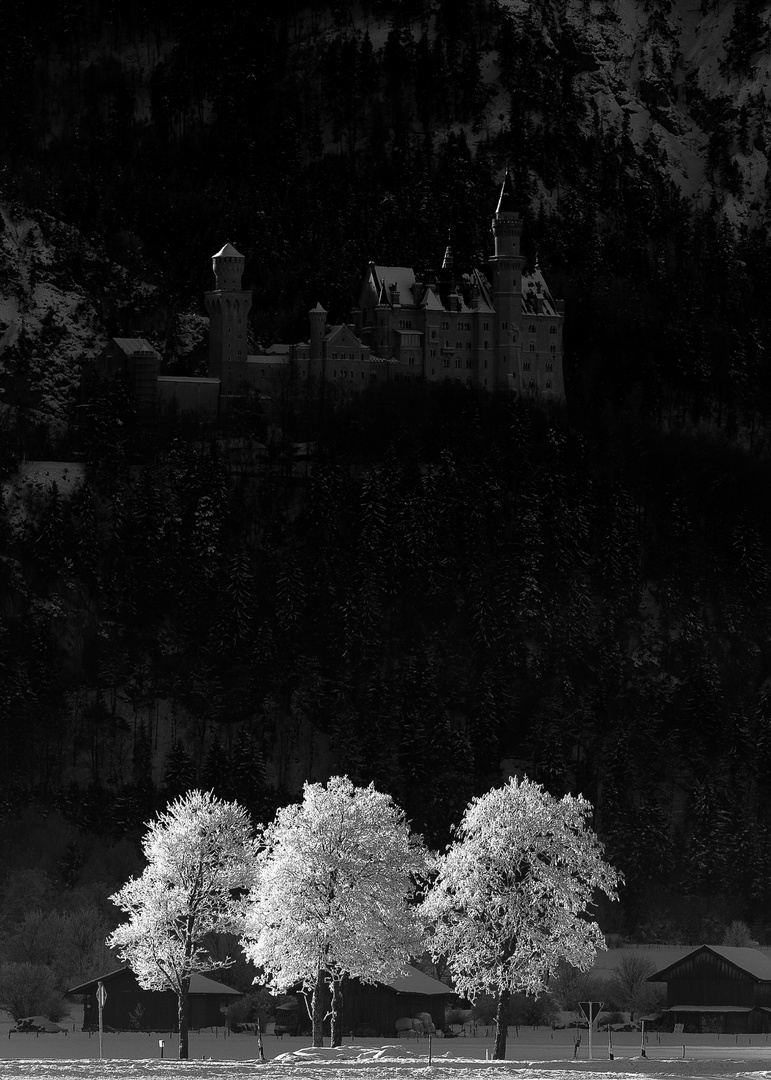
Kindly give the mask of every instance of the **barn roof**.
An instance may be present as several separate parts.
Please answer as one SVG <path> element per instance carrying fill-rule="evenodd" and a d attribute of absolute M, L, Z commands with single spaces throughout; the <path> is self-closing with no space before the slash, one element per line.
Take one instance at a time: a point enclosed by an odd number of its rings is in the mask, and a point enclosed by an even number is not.
<path fill-rule="evenodd" d="M 400 993 L 418 994 L 435 996 L 453 994 L 453 990 L 445 984 L 431 977 L 413 966 L 405 965 L 406 974 L 391 980 L 386 984 Z"/>
<path fill-rule="evenodd" d="M 190 995 L 229 995 L 242 996 L 239 991 L 200 974 L 195 972 L 191 977 L 190 988 Z M 126 972 L 131 972 L 130 968 L 124 965 L 107 973 L 67 990 L 67 995 L 95 993 L 99 982 L 109 983 L 110 980 Z"/>
<path fill-rule="evenodd" d="M 757 981 L 771 981 L 771 957 L 757 949 L 745 947 L 714 946 L 702 945 L 674 962 L 668 966 L 650 975 L 648 981 L 657 982 L 666 982 L 675 970 L 686 960 L 701 952 L 711 953 L 725 960 L 737 969 L 750 976 Z"/>
<path fill-rule="evenodd" d="M 671 1006 L 664 1010 L 665 1013 L 708 1013 L 712 1014 L 735 1013 L 739 1014 L 751 1012 L 759 1006 L 750 1005 L 744 1006 L 722 1005 L 715 1006 L 703 1005 L 694 1005 L 677 1005 Z M 761 1011 L 771 1011 L 761 1006 Z"/>

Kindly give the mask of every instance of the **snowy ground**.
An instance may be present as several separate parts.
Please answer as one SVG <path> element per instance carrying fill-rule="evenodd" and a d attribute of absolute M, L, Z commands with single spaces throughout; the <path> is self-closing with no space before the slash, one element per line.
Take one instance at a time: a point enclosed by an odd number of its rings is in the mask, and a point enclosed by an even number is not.
<path fill-rule="evenodd" d="M 427 1039 L 386 1045 L 376 1040 L 361 1040 L 337 1049 L 312 1050 L 305 1039 L 264 1037 L 267 1064 L 259 1066 L 256 1036 L 249 1034 L 223 1037 L 223 1031 L 191 1033 L 189 1062 L 177 1062 L 178 1040 L 169 1034 L 106 1033 L 103 1040 L 104 1059 L 100 1061 L 98 1036 L 71 1030 L 65 1035 L 8 1035 L 9 1024 L 0 1025 L 0 1080 L 27 1078 L 38 1080 L 140 1080 L 146 1076 L 160 1080 L 245 1080 L 258 1072 L 263 1080 L 279 1080 L 284 1077 L 332 1080 L 456 1080 L 461 1074 L 465 1080 L 569 1080 L 577 1074 L 584 1080 L 610 1076 L 618 1080 L 650 1080 L 697 1077 L 741 1077 L 747 1080 L 771 1080 L 771 1047 L 766 1036 L 650 1036 L 643 1059 L 638 1036 L 631 1033 L 614 1036 L 614 1060 L 609 1059 L 606 1035 L 593 1036 L 593 1061 L 588 1061 L 588 1039 L 585 1031 L 578 1060 L 573 1060 L 573 1032 L 525 1029 L 510 1034 L 506 1063 L 485 1060 L 492 1048 L 492 1038 L 432 1040 L 432 1063 L 429 1067 Z M 165 1042 L 163 1060 L 157 1042 L 161 1036 Z"/>

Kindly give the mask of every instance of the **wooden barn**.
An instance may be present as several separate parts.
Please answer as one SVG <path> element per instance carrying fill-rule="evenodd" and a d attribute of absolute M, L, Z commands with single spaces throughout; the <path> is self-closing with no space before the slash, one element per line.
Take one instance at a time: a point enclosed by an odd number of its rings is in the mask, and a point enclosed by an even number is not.
<path fill-rule="evenodd" d="M 342 1030 L 345 1035 L 366 1036 L 388 1039 L 396 1038 L 395 1020 L 406 1017 L 414 1017 L 422 1013 L 430 1015 L 435 1028 L 443 1030 L 445 1025 L 445 1007 L 449 999 L 455 996 L 451 988 L 409 965 L 405 974 L 387 983 L 366 984 L 356 979 L 348 979 L 344 985 L 342 1011 Z M 300 1033 L 310 1032 L 310 1022 L 305 1004 L 301 1000 L 296 1015 Z M 328 1011 L 330 1003 L 327 996 L 324 1012 Z"/>
<path fill-rule="evenodd" d="M 103 1011 L 103 1023 L 106 1028 L 117 1030 L 174 1031 L 178 1029 L 177 1010 L 177 996 L 171 991 L 150 991 L 142 988 L 130 968 L 122 967 L 66 991 L 68 996 L 82 995 L 84 999 L 83 1031 L 98 1028 L 98 1006 L 96 996 L 98 983 L 102 982 L 107 993 Z M 194 974 L 191 979 L 189 1002 L 189 1025 L 191 1030 L 224 1025 L 224 1007 L 242 995 L 235 990 L 200 974 Z"/>
<path fill-rule="evenodd" d="M 771 957 L 756 949 L 702 945 L 668 966 L 650 975 L 647 981 L 667 983 L 667 1007 L 661 1018 L 662 1026 L 672 1032 L 676 1025 L 684 1025 L 679 1030 L 691 1033 L 768 1033 L 771 1029 Z"/>

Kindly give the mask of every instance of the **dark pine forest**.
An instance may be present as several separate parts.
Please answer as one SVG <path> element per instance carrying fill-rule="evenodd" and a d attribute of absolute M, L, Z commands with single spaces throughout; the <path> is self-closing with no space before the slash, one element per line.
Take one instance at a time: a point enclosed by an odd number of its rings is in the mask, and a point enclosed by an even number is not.
<path fill-rule="evenodd" d="M 0 356 L 0 381 L 5 389 L 0 468 L 10 481 L 22 456 L 85 461 L 85 481 L 70 499 L 51 488 L 14 515 L 8 493 L 0 507 L 0 726 L 3 750 L 3 925 L 14 927 L 13 875 L 36 871 L 41 906 L 102 901 L 139 864 L 137 841 L 149 816 L 191 785 L 242 801 L 259 821 L 297 797 L 300 783 L 339 772 L 392 793 L 433 846 L 445 844 L 468 799 L 520 770 L 558 793 L 582 792 L 595 804 L 595 826 L 626 880 L 620 904 L 602 914 L 604 930 L 645 942 L 718 940 L 732 919 L 746 920 L 761 943 L 771 940 L 771 366 L 771 264 L 766 205 L 737 227 L 723 213 L 726 196 L 741 189 L 737 150 L 765 138 L 765 103 L 738 114 L 710 101 L 693 102 L 709 137 L 712 202 L 685 200 L 654 143 L 638 146 L 625 125 L 609 126 L 579 87 L 586 49 L 563 24 L 558 0 L 517 20 L 494 0 L 444 0 L 433 7 L 395 0 L 349 5 L 237 0 L 215 9 L 196 0 L 64 0 L 55 6 L 5 5 L 0 9 L 1 199 L 70 224 L 110 260 L 155 287 L 152 314 L 136 301 L 103 311 L 107 334 L 155 333 L 161 351 L 172 349 L 176 312 L 201 307 L 210 255 L 229 239 L 246 255 L 254 341 L 301 340 L 308 309 L 321 299 L 334 322 L 349 318 L 365 263 L 435 266 L 450 233 L 458 266 L 482 265 L 491 252 L 490 219 L 504 167 L 511 166 L 524 219 L 524 249 L 566 304 L 564 406 L 485 395 L 450 386 L 389 386 L 321 403 L 245 401 L 212 430 L 178 416 L 141 428 L 125 386 L 95 387 L 56 437 L 24 419 L 24 350 Z M 744 25 L 759 5 L 748 3 L 728 44 L 733 71 L 741 72 L 755 40 Z M 233 450 L 258 440 L 270 449 L 256 474 L 230 469 Z M 291 461 L 296 442 L 311 444 L 307 468 Z M 483 75 L 490 56 L 499 67 L 495 88 Z"/>

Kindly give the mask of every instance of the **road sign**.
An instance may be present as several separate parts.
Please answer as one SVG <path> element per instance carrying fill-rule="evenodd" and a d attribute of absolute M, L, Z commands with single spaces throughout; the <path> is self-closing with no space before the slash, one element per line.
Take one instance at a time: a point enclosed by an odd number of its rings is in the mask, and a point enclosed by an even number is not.
<path fill-rule="evenodd" d="M 581 1001 L 579 1005 L 590 1025 L 595 1021 L 604 1004 L 604 1001 L 591 1001 L 585 1002 Z"/>
<path fill-rule="evenodd" d="M 593 1024 L 602 1009 L 604 1002 L 600 1001 L 589 1001 L 587 1002 L 579 1002 L 579 1006 L 586 1017 L 588 1021 L 588 1054 L 589 1060 L 592 1060 L 592 1034 Z"/>

